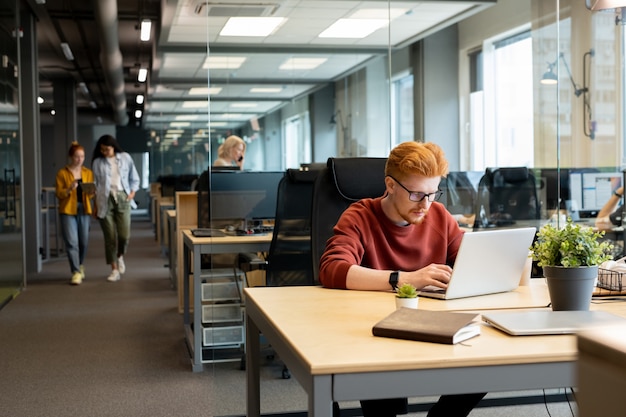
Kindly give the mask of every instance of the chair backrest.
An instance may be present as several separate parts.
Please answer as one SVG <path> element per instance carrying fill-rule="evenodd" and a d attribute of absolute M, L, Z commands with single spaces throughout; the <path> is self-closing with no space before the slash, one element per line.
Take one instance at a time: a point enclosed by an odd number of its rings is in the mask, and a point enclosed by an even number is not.
<path fill-rule="evenodd" d="M 333 235 L 333 228 L 344 210 L 351 204 L 363 198 L 372 198 L 381 196 L 385 193 L 384 171 L 387 158 L 331 158 L 327 162 L 327 167 L 320 172 L 316 179 L 313 190 L 311 246 L 313 267 L 315 282 L 319 282 L 319 262 L 327 241 Z"/>
<path fill-rule="evenodd" d="M 527 167 L 507 167 L 505 168 L 487 168 L 479 184 L 476 213 L 476 226 L 483 227 L 489 224 L 502 225 L 512 224 L 517 220 L 533 220 L 540 219 L 540 203 L 534 174 Z"/>
<path fill-rule="evenodd" d="M 266 285 L 273 286 L 314 285 L 313 270 L 311 259 L 311 207 L 314 181 L 320 170 L 301 171 L 297 169 L 288 169 L 278 185 L 276 214 L 273 235 L 267 259 L 266 278 Z"/>

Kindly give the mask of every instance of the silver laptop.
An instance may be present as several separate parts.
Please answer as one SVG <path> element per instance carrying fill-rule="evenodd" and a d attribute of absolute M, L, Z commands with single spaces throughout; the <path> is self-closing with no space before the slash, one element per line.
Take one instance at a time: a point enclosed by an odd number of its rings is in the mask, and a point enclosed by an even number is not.
<path fill-rule="evenodd" d="M 626 325 L 626 319 L 603 311 L 543 311 L 496 311 L 484 313 L 482 316 L 483 321 L 504 332 L 514 336 L 531 335 L 572 334 L 588 328 L 596 328 L 600 326 L 620 324 Z"/>
<path fill-rule="evenodd" d="M 452 299 L 496 293 L 511 291 L 518 287 L 524 266 L 529 254 L 529 249 L 537 229 L 533 227 L 472 232 L 468 232 L 464 234 L 456 259 L 449 284 L 445 291 L 435 287 L 426 287 L 420 291 L 420 296 L 443 299 Z"/>

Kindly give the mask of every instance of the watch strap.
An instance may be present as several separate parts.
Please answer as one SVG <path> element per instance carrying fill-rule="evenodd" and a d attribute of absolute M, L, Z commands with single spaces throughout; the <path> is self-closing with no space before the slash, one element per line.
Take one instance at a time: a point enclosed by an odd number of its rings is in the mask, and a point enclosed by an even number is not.
<path fill-rule="evenodd" d="M 395 290 L 396 290 L 398 286 L 399 275 L 399 271 L 395 271 L 391 273 L 389 279 L 389 283 L 394 291 Z"/>

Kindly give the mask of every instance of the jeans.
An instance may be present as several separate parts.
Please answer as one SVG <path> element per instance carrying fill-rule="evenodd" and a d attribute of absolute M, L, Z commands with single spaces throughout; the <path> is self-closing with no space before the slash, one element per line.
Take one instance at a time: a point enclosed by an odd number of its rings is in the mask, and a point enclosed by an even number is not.
<path fill-rule="evenodd" d="M 131 205 L 127 198 L 127 194 L 122 191 L 117 193 L 116 198 L 109 196 L 107 202 L 107 211 L 104 218 L 98 218 L 104 235 L 106 263 L 111 264 L 117 263 L 118 257 L 126 253 L 130 237 L 131 215 Z"/>
<path fill-rule="evenodd" d="M 84 208 L 82 203 L 78 203 L 78 208 L 77 215 L 60 214 L 61 229 L 66 249 L 71 271 L 73 273 L 80 272 L 80 266 L 84 261 L 88 244 L 88 238 L 90 226 L 90 216 L 84 213 Z"/>

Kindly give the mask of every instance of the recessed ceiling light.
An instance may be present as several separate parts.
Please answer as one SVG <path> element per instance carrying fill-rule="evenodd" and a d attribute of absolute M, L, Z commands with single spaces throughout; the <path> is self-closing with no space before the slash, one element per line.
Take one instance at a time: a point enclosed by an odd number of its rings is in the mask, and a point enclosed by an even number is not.
<path fill-rule="evenodd" d="M 142 110 L 138 110 L 140 109 L 136 110 L 134 114 L 136 119 L 138 119 L 142 117 Z"/>
<path fill-rule="evenodd" d="M 191 95 L 201 95 L 205 96 L 210 95 L 215 95 L 219 94 L 222 90 L 222 88 L 220 87 L 193 87 L 189 89 L 188 94 Z"/>
<path fill-rule="evenodd" d="M 388 24 L 388 19 L 339 19 L 324 31 L 317 36 L 321 38 L 364 38 L 372 33 Z"/>
<path fill-rule="evenodd" d="M 138 81 L 141 82 L 145 82 L 147 78 L 147 74 L 148 72 L 146 68 L 140 68 L 138 72 Z"/>
<path fill-rule="evenodd" d="M 282 91 L 282 87 L 254 87 L 249 90 L 250 93 L 278 93 Z"/>
<path fill-rule="evenodd" d="M 246 36 L 253 37 L 264 37 L 270 35 L 282 23 L 287 19 L 280 17 L 231 17 L 224 26 L 220 33 L 220 36 L 237 36 L 242 37 Z"/>
<path fill-rule="evenodd" d="M 189 122 L 182 121 L 178 121 L 176 122 L 170 122 L 170 127 L 188 127 L 192 124 Z"/>
<path fill-rule="evenodd" d="M 151 30 L 151 22 L 149 19 L 145 19 L 141 21 L 140 40 L 143 41 L 148 41 L 150 40 Z"/>
<path fill-rule="evenodd" d="M 203 65 L 203 69 L 236 69 L 240 68 L 242 64 L 246 61 L 247 57 L 231 56 L 208 56 Z"/>
<path fill-rule="evenodd" d="M 140 94 L 139 93 L 136 97 L 136 103 L 139 104 L 143 104 L 144 102 L 144 95 Z"/>
<path fill-rule="evenodd" d="M 279 68 L 281 70 L 303 70 L 312 69 L 317 67 L 327 61 L 327 58 L 290 58 L 283 63 Z"/>
<path fill-rule="evenodd" d="M 182 105 L 183 108 L 204 108 L 208 106 L 208 101 L 184 101 Z"/>

